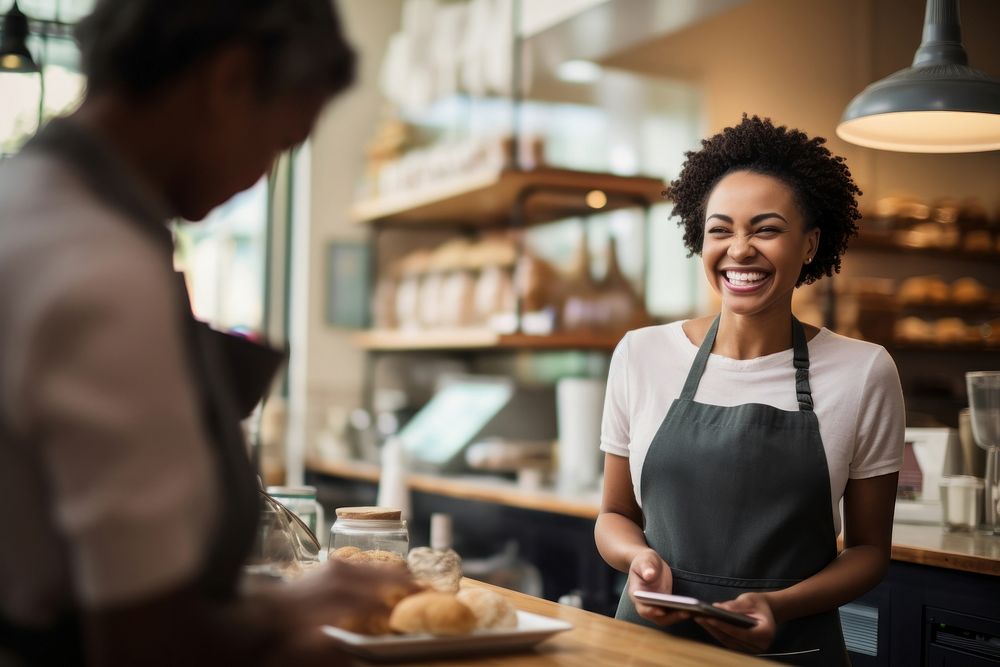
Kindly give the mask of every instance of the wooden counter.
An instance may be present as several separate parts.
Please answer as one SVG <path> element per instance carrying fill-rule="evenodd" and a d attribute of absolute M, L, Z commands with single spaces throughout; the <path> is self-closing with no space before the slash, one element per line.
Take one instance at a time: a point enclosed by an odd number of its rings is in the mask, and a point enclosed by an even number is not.
<path fill-rule="evenodd" d="M 596 519 L 600 505 L 599 492 L 574 496 L 561 495 L 551 490 L 525 490 L 509 480 L 482 476 L 444 476 L 421 474 L 409 474 L 408 481 L 411 489 L 466 500 L 473 500 L 587 519 Z M 892 560 L 1000 577 L 1000 537 L 975 534 L 944 533 L 940 527 L 897 523 L 894 527 L 892 554 Z M 307 463 L 308 470 L 339 478 L 378 482 L 379 467 L 368 463 L 345 461 L 334 462 L 311 459 Z"/>
<path fill-rule="evenodd" d="M 566 621 L 574 626 L 572 630 L 558 634 L 526 652 L 401 663 L 393 661 L 394 665 L 418 665 L 422 667 L 454 667 L 458 665 L 471 665 L 487 667 L 547 667 L 551 666 L 580 667 L 656 667 L 666 665 L 681 667 L 764 665 L 772 665 L 776 663 L 692 641 L 676 638 L 657 630 L 622 621 L 467 579 L 462 585 L 491 589 L 510 599 L 517 609 Z M 358 665 L 374 665 L 379 664 L 359 660 Z"/>
<path fill-rule="evenodd" d="M 1000 576 L 1000 536 L 965 533 L 945 533 L 940 526 L 930 526 L 895 523 L 893 533 L 892 556 L 894 560 L 995 576 Z"/>

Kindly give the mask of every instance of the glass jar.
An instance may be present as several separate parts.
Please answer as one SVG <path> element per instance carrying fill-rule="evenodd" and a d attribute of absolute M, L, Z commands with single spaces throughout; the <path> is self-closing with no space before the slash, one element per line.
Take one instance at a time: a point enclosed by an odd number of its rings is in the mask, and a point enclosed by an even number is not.
<path fill-rule="evenodd" d="M 380 550 L 395 553 L 405 558 L 409 547 L 409 538 L 406 523 L 401 517 L 401 510 L 393 508 L 379 507 L 349 507 L 336 509 L 337 517 L 331 529 L 329 548 L 331 552 L 344 547 L 354 547 L 364 551 Z"/>
<path fill-rule="evenodd" d="M 312 486 L 269 486 L 266 492 L 299 517 L 312 531 L 322 541 L 322 534 L 326 528 L 323 508 L 317 500 L 317 489 Z"/>

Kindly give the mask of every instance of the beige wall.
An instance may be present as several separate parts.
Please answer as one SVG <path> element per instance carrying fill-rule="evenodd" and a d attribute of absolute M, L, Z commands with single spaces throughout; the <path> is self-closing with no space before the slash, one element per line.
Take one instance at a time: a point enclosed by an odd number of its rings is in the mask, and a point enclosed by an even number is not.
<path fill-rule="evenodd" d="M 326 407 L 335 404 L 356 406 L 360 400 L 364 356 L 351 345 L 351 332 L 336 329 L 325 323 L 325 253 L 330 241 L 365 239 L 365 229 L 350 222 L 347 214 L 365 165 L 365 145 L 373 135 L 383 107 L 376 83 L 387 39 L 400 28 L 401 0 L 338 0 L 337 5 L 350 38 L 360 56 L 357 81 L 352 90 L 339 98 L 324 112 L 296 169 L 297 190 L 293 236 L 292 273 L 293 292 L 290 340 L 291 348 L 288 451 L 286 460 L 290 482 L 299 481 L 303 453 L 324 421 Z"/>
<path fill-rule="evenodd" d="M 845 156 L 865 194 L 864 205 L 884 195 L 907 193 L 930 199 L 942 196 L 978 196 L 992 207 L 1000 205 L 1000 151 L 983 154 L 947 155 L 919 155 L 891 153 L 852 146 L 835 137 L 835 127 L 846 104 L 869 83 L 910 64 L 920 38 L 924 3 L 917 0 L 754 0 L 674 35 L 648 43 L 611 59 L 608 64 L 696 82 L 703 88 L 706 129 L 713 132 L 738 121 L 742 112 L 769 116 L 778 122 L 829 138 L 830 149 Z M 972 65 L 1000 78 L 1000 53 L 995 34 L 1000 21 L 1000 3 L 995 0 L 962 0 L 963 37 Z"/>

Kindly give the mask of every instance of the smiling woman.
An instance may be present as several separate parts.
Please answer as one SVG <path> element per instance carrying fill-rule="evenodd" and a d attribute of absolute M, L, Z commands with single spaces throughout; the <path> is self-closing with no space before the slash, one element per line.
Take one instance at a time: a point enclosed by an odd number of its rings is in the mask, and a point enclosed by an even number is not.
<path fill-rule="evenodd" d="M 896 479 L 901 464 L 904 426 L 902 395 L 895 367 L 884 348 L 798 323 L 791 311 L 795 288 L 837 271 L 849 237 L 856 232 L 858 190 L 842 158 L 830 154 L 820 139 L 746 115 L 740 123 L 702 142 L 702 150 L 690 153 L 670 191 L 689 252 L 701 255 L 708 283 L 721 296 L 721 312 L 715 316 L 642 329 L 626 334 L 611 360 L 600 448 L 606 452 L 604 496 L 595 532 L 598 548 L 607 562 L 630 576 L 618 608 L 618 618 L 659 627 L 673 634 L 777 658 L 795 664 L 838 665 L 848 660 L 836 609 L 877 584 L 888 564 Z M 755 619 L 752 629 L 651 605 L 634 596 L 641 590 L 694 597 Z M 838 556 L 836 538 L 843 525 L 846 548 Z"/>
<path fill-rule="evenodd" d="M 776 178 L 748 171 L 734 171 L 722 178 L 713 190 L 706 207 L 708 212 L 704 225 L 705 232 L 701 252 L 706 273 L 710 283 L 719 291 L 726 309 L 735 313 L 748 314 L 775 306 L 786 310 L 790 308 L 792 290 L 800 283 L 802 271 L 810 265 L 818 247 L 821 233 L 818 227 L 808 225 L 799 211 L 793 190 Z"/>
<path fill-rule="evenodd" d="M 692 254 L 701 254 L 706 222 L 706 209 L 710 195 L 726 175 L 736 172 L 745 172 L 772 177 L 787 186 L 795 204 L 795 214 L 809 229 L 821 229 L 822 241 L 810 263 L 801 267 L 798 284 L 808 284 L 839 271 L 842 253 L 846 250 L 849 238 L 857 234 L 856 221 L 860 219 L 856 198 L 862 193 L 853 180 L 843 157 L 832 155 L 821 137 L 811 138 L 801 131 L 775 126 L 768 119 L 744 116 L 741 123 L 703 141 L 701 151 L 689 152 L 680 177 L 671 183 L 670 196 L 675 202 L 673 215 L 678 216 L 683 227 L 685 245 Z"/>

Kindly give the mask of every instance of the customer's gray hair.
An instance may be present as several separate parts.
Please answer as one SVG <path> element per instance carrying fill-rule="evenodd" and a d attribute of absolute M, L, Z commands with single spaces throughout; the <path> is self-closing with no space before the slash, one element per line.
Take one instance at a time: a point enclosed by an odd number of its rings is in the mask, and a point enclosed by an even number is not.
<path fill-rule="evenodd" d="M 352 84 L 356 56 L 344 37 L 338 16 L 330 0 L 98 0 L 95 10 L 78 25 L 77 36 L 81 50 L 81 68 L 88 80 L 88 89 L 91 93 L 111 89 L 140 97 L 150 94 L 225 46 L 239 43 L 251 49 L 258 61 L 258 87 L 263 96 L 298 90 L 312 90 L 332 95 Z"/>

